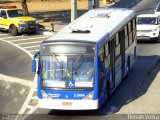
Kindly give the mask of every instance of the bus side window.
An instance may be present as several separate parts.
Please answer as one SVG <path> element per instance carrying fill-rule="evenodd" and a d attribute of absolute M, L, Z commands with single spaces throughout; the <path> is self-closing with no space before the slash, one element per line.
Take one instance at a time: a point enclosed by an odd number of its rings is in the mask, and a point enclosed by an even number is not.
<path fill-rule="evenodd" d="M 115 37 L 115 57 L 118 57 L 120 54 L 120 44 L 119 33 L 117 33 Z"/>
<path fill-rule="evenodd" d="M 134 42 L 136 35 L 136 19 L 135 17 L 132 21 L 132 28 L 133 40 Z"/>
<path fill-rule="evenodd" d="M 108 69 L 110 65 L 110 49 L 108 44 L 109 43 L 105 44 L 105 56 L 104 60 L 105 64 L 105 69 Z"/>
<path fill-rule="evenodd" d="M 132 32 L 131 21 L 130 21 L 127 26 L 128 26 L 128 30 L 129 40 L 129 45 L 133 44 L 132 43 Z"/>
<path fill-rule="evenodd" d="M 102 46 L 99 50 L 99 73 L 104 73 L 104 46 Z"/>
<path fill-rule="evenodd" d="M 128 42 L 128 36 L 127 27 L 126 25 L 124 29 L 125 33 L 125 49 L 127 49 L 129 47 Z"/>

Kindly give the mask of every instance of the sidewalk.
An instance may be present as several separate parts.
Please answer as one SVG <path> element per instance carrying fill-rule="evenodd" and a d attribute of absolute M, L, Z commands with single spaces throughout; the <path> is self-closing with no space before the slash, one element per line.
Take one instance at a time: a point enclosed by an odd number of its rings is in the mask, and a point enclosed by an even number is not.
<path fill-rule="evenodd" d="M 69 22 L 70 24 L 70 18 L 71 14 L 70 10 L 70 0 L 68 3 L 64 2 L 61 3 L 60 8 L 54 8 L 58 10 L 56 11 L 34 11 L 31 13 L 37 20 L 39 24 L 43 26 L 43 33 L 41 30 L 41 34 L 46 34 L 51 35 L 58 31 L 68 24 Z M 117 2 L 107 3 L 106 4 L 102 1 L 100 1 L 100 7 L 111 7 L 109 6 L 117 7 L 130 8 L 134 6 L 143 0 L 117 0 Z M 82 15 L 83 14 L 88 11 L 87 7 L 88 7 L 87 1 L 85 1 L 81 0 L 83 1 L 78 1 L 77 6 L 78 4 L 78 16 Z M 69 6 L 66 10 L 66 5 L 68 5 Z M 51 23 L 53 23 L 53 27 L 52 28 Z M 62 11 L 63 6 L 64 8 Z M 44 15 L 43 17 L 41 16 Z M 54 32 L 51 31 L 53 30 Z"/>
<path fill-rule="evenodd" d="M 42 32 L 41 30 L 42 35 L 43 34 L 46 34 L 51 35 L 58 31 L 64 27 L 68 24 L 70 23 L 70 19 L 71 15 L 70 10 L 64 10 L 60 11 L 47 11 L 49 12 L 41 11 L 43 12 L 39 11 L 39 13 L 36 11 L 35 13 L 35 11 L 31 13 L 33 17 L 37 18 L 37 22 L 40 24 Z M 85 9 L 78 9 L 78 16 L 80 16 L 89 10 Z M 103 4 L 101 3 L 102 8 L 103 7 L 108 7 L 113 5 L 115 4 L 114 2 L 112 3 Z M 39 17 L 36 15 L 41 14 L 46 14 L 46 16 L 43 20 L 42 17 L 40 20 Z M 53 26 L 51 25 L 52 23 L 53 25 Z"/>

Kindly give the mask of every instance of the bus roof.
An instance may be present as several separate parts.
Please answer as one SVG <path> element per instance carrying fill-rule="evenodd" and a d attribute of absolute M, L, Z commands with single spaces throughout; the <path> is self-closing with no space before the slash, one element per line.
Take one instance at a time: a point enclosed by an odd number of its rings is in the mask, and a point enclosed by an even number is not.
<path fill-rule="evenodd" d="M 94 9 L 89 11 L 62 29 L 55 34 L 50 37 L 46 40 L 43 42 L 60 41 L 64 41 L 68 40 L 73 41 L 80 41 L 93 42 L 95 43 L 102 39 L 102 38 L 107 36 L 108 37 L 112 36 L 113 34 L 123 26 L 135 15 L 135 12 L 133 10 L 124 8 L 97 8 L 99 9 Z"/>

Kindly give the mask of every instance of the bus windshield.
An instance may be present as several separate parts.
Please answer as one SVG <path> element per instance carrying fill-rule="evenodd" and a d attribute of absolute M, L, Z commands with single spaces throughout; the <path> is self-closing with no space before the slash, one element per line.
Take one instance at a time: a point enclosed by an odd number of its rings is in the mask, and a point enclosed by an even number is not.
<path fill-rule="evenodd" d="M 41 61 L 43 84 L 44 87 L 64 88 L 66 88 L 66 84 L 65 84 L 67 80 L 74 80 L 75 82 L 75 88 L 93 87 L 94 75 L 94 55 L 93 53 L 85 54 L 87 53 L 67 54 L 55 54 L 55 53 L 51 55 L 42 55 L 41 57 Z M 79 50 L 74 50 L 77 51 L 81 51 Z M 65 53 L 67 52 L 65 51 L 64 51 Z M 54 50 L 56 51 L 55 48 Z"/>

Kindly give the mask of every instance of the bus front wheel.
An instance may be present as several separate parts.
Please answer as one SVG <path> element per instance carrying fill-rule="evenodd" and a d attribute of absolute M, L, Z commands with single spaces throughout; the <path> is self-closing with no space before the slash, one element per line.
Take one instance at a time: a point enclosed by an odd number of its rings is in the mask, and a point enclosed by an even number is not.
<path fill-rule="evenodd" d="M 105 99 L 105 103 L 104 101 L 103 106 L 106 106 L 107 104 L 107 102 L 110 97 L 110 92 L 109 81 L 106 85 L 106 90 Z"/>
<path fill-rule="evenodd" d="M 128 78 L 128 76 L 130 68 L 130 62 L 129 58 L 128 58 L 126 70 L 126 74 L 125 78 Z"/>
<path fill-rule="evenodd" d="M 111 94 L 110 92 L 110 88 L 109 81 L 106 86 L 106 92 L 107 90 L 106 95 L 106 100 L 108 100 L 109 99 Z"/>

